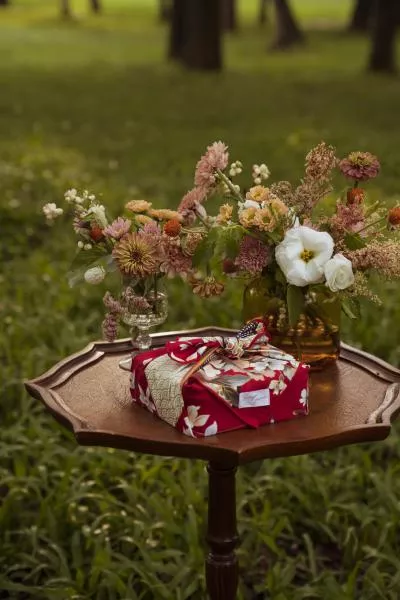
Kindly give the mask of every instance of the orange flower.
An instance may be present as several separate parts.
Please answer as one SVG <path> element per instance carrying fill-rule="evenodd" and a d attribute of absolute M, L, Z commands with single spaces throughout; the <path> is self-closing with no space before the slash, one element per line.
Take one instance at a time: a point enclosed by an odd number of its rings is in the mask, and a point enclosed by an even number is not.
<path fill-rule="evenodd" d="M 148 211 L 148 214 L 152 217 L 158 220 L 163 220 L 167 221 L 173 219 L 180 221 L 183 219 L 182 215 L 178 212 L 173 210 L 167 209 L 152 209 Z"/>
<path fill-rule="evenodd" d="M 351 188 L 347 191 L 347 205 L 356 204 L 361 204 L 365 197 L 365 191 L 361 188 L 353 188 L 355 187 Z"/>
<path fill-rule="evenodd" d="M 126 209 L 132 212 L 139 213 L 145 212 L 149 210 L 151 208 L 152 204 L 149 202 L 145 200 L 133 200 L 128 202 L 125 206 Z"/>
<path fill-rule="evenodd" d="M 395 227 L 399 226 L 400 224 L 400 205 L 389 210 L 388 216 L 388 220 L 391 225 Z"/>
<path fill-rule="evenodd" d="M 169 219 L 164 225 L 163 229 L 165 234 L 171 237 L 177 237 L 179 234 L 182 228 L 181 223 L 176 219 Z"/>
<path fill-rule="evenodd" d="M 89 234 L 91 239 L 95 242 L 96 242 L 100 241 L 103 237 L 103 231 L 100 227 L 96 226 L 93 226 L 91 229 Z"/>

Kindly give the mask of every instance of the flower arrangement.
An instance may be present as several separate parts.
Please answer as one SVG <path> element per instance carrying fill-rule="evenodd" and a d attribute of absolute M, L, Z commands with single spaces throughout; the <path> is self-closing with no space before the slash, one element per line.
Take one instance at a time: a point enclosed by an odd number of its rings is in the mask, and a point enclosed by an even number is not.
<path fill-rule="evenodd" d="M 388 279 L 400 278 L 400 243 L 394 239 L 394 231 L 400 224 L 400 205 L 388 211 L 379 202 L 369 203 L 365 189 L 360 185 L 376 177 L 381 169 L 378 159 L 368 152 L 353 152 L 339 161 L 333 147 L 321 142 L 308 153 L 305 159 L 305 174 L 296 187 L 287 181 L 279 181 L 267 186 L 265 181 L 271 176 L 266 164 L 252 165 L 252 185 L 244 189 L 235 182 L 244 169 L 240 161 L 229 162 L 228 148 L 223 142 L 213 142 L 197 163 L 194 180 L 195 186 L 183 198 L 178 207 L 184 225 L 198 223 L 207 230 L 193 257 L 194 266 L 203 270 L 203 275 L 187 278 L 194 292 L 203 296 L 218 295 L 223 292 L 225 279 L 229 277 L 263 280 L 268 283 L 270 294 L 274 299 L 278 322 L 283 330 L 295 327 L 304 315 L 312 309 L 315 318 L 324 319 L 330 304 L 339 301 L 346 314 L 355 319 L 360 313 L 359 301 L 363 297 L 380 302 L 369 286 L 369 275 L 374 270 Z M 333 192 L 332 179 L 336 169 L 352 183 L 338 197 L 334 206 L 331 199 Z M 206 212 L 205 203 L 211 196 L 224 197 L 217 215 L 211 216 Z M 260 315 L 248 314 L 248 318 Z"/>
<path fill-rule="evenodd" d="M 77 239 L 77 252 L 69 276 L 70 286 L 82 280 L 91 285 L 100 284 L 108 274 L 115 273 L 120 277 L 121 292 L 116 299 L 107 291 L 104 297 L 106 312 L 102 332 L 107 340 L 114 341 L 120 322 L 143 329 L 162 323 L 167 317 L 167 298 L 160 290 L 160 280 L 164 277 L 180 276 L 186 278 L 192 271 L 192 258 L 198 244 L 201 240 L 204 228 L 188 227 L 183 226 L 183 216 L 176 211 L 165 209 L 155 209 L 150 202 L 143 200 L 133 200 L 125 204 L 124 214 L 112 220 L 103 204 L 99 203 L 95 195 L 87 191 L 79 192 L 75 189 L 70 189 L 65 194 L 64 198 L 72 214 L 73 226 Z M 50 224 L 65 211 L 52 202 L 43 206 L 43 211 Z"/>

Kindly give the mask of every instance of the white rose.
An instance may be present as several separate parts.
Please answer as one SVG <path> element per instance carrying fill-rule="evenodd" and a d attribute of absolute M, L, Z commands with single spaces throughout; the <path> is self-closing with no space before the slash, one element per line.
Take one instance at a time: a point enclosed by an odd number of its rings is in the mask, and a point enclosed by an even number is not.
<path fill-rule="evenodd" d="M 104 268 L 100 266 L 96 266 L 87 270 L 84 274 L 84 278 L 87 283 L 94 285 L 96 285 L 100 283 L 104 280 L 105 276 L 106 273 Z"/>
<path fill-rule="evenodd" d="M 326 279 L 326 284 L 332 292 L 336 292 L 347 288 L 353 284 L 355 279 L 353 274 L 351 261 L 349 260 L 341 254 L 337 254 L 325 264 L 324 271 Z"/>
<path fill-rule="evenodd" d="M 324 266 L 331 257 L 334 249 L 334 243 L 332 237 L 326 232 L 319 232 L 305 226 L 298 226 L 291 229 L 286 232 L 284 240 L 276 247 L 275 254 L 276 259 L 279 266 L 283 272 L 289 284 L 302 287 L 309 284 L 323 281 L 324 275 Z"/>

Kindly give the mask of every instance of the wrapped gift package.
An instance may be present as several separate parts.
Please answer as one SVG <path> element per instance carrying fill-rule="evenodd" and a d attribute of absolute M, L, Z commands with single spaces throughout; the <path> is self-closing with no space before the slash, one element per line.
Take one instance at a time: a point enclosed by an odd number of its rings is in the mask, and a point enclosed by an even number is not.
<path fill-rule="evenodd" d="M 308 411 L 308 367 L 269 344 L 268 334 L 262 321 L 258 319 L 248 323 L 235 337 L 180 337 L 162 347 L 141 353 L 132 358 L 130 392 L 134 401 L 186 435 L 194 437 L 201 437 L 243 428 L 253 428 L 306 415 Z"/>

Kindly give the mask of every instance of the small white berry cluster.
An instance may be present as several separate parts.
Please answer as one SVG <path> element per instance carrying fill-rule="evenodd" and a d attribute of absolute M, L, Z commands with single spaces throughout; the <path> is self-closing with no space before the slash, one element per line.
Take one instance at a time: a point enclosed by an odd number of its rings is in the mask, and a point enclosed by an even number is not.
<path fill-rule="evenodd" d="M 79 249 L 88 250 L 92 249 L 92 244 L 90 243 L 85 243 L 81 240 L 77 242 L 77 245 Z"/>
<path fill-rule="evenodd" d="M 260 165 L 254 164 L 252 170 L 252 176 L 255 184 L 258 185 L 262 183 L 262 181 L 267 179 L 270 175 L 270 171 L 264 163 Z"/>
<path fill-rule="evenodd" d="M 232 190 L 223 180 L 222 185 L 222 191 L 223 195 L 232 195 Z M 233 187 L 237 193 L 240 193 L 240 186 L 235 184 L 233 184 Z"/>
<path fill-rule="evenodd" d="M 236 161 L 232 163 L 230 167 L 229 174 L 230 177 L 234 177 L 242 173 L 243 167 L 242 163 L 240 161 Z"/>
<path fill-rule="evenodd" d="M 48 221 L 52 221 L 62 214 L 63 214 L 63 209 L 58 207 L 55 203 L 47 203 L 47 204 L 43 206 L 43 212 L 45 216 Z"/>
<path fill-rule="evenodd" d="M 64 197 L 67 203 L 71 204 L 80 205 L 87 201 L 93 202 L 96 198 L 94 194 L 90 194 L 88 190 L 84 190 L 81 197 L 78 192 L 75 188 L 71 188 L 65 192 Z"/>

